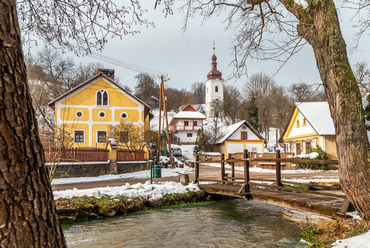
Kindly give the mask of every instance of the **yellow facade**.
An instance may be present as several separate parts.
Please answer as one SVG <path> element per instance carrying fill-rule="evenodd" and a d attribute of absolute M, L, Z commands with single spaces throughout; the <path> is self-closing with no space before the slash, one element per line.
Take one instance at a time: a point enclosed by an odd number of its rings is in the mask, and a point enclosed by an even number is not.
<path fill-rule="evenodd" d="M 225 141 L 225 145 L 223 147 L 225 155 L 226 154 L 228 154 L 227 147 L 228 144 L 243 144 L 243 150 L 247 149 L 247 145 L 257 145 L 262 146 L 262 153 L 264 153 L 264 140 L 257 141 L 253 141 L 237 140 L 233 141 L 235 140 L 230 141 L 229 139 L 229 141 Z M 251 152 L 250 150 L 249 152 Z"/>
<path fill-rule="evenodd" d="M 109 78 L 103 75 L 99 74 L 49 103 L 49 106 L 55 110 L 55 120 L 59 134 L 63 133 L 64 135 L 69 134 L 72 141 L 70 146 L 75 147 L 92 147 L 105 148 L 108 139 L 113 137 L 112 129 L 123 122 L 129 124 L 134 127 L 132 132 L 137 132 L 137 135 L 132 134 L 131 137 L 141 137 L 144 132 L 149 130 L 150 124 L 149 112 L 150 107 L 124 90 Z"/>
<path fill-rule="evenodd" d="M 295 108 L 289 123 L 286 129 L 282 138 L 283 141 L 289 144 L 289 152 L 291 152 L 295 155 L 306 154 L 311 153 L 307 147 L 309 143 L 312 148 L 312 141 L 314 140 L 316 144 L 322 146 L 323 142 L 326 144 L 327 143 L 322 136 L 318 135 L 312 127 L 308 123 L 305 117 L 300 114 L 299 109 Z M 301 151 L 299 154 L 299 150 Z"/>

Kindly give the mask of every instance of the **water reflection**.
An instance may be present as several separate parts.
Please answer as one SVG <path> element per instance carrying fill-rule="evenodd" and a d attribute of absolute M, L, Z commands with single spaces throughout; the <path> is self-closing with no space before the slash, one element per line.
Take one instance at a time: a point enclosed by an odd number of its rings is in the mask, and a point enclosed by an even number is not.
<path fill-rule="evenodd" d="M 119 217 L 86 222 L 77 223 L 64 232 L 69 247 L 109 247 L 113 248 L 120 247 L 226 247 L 295 247 L 299 240 L 298 236 L 299 230 L 296 225 L 281 218 L 280 207 L 252 201 L 236 200 L 228 200 L 205 206 L 189 207 L 154 211 L 146 214 Z"/>

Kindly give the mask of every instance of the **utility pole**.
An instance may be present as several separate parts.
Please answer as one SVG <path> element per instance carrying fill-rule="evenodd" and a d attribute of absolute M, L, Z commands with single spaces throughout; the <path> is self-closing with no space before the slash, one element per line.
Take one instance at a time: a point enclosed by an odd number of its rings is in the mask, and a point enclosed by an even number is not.
<path fill-rule="evenodd" d="M 169 131 L 168 121 L 166 107 L 166 101 L 164 93 L 164 82 L 169 80 L 171 79 L 166 79 L 165 81 L 162 74 L 161 79 L 160 89 L 159 102 L 159 116 L 158 135 L 158 144 L 156 162 L 158 165 L 160 155 L 161 141 L 161 118 L 162 102 L 163 100 L 163 105 L 166 122 L 167 137 L 169 148 L 169 154 L 171 163 L 172 165 L 172 159 L 171 144 L 170 140 Z M 164 122 L 163 125 L 164 127 Z"/>

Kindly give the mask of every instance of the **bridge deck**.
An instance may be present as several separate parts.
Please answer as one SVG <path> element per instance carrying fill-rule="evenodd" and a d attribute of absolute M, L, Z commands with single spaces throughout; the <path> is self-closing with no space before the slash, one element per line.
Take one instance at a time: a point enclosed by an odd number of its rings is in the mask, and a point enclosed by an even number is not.
<path fill-rule="evenodd" d="M 344 199 L 327 196 L 316 195 L 307 193 L 301 193 L 278 190 L 259 188 L 255 187 L 251 187 L 251 199 L 254 200 L 261 201 L 286 207 L 289 207 L 311 212 L 331 217 L 337 216 L 341 209 Z M 209 184 L 207 185 L 202 185 L 202 187 L 207 193 L 223 195 L 242 198 L 244 198 L 247 196 L 241 194 L 237 194 L 242 185 L 222 184 Z"/>

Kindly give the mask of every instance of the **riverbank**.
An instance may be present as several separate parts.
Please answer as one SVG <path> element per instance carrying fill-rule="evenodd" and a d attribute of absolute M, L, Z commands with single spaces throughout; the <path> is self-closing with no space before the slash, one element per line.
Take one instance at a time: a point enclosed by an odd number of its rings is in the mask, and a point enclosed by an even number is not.
<path fill-rule="evenodd" d="M 131 213 L 143 211 L 156 208 L 180 205 L 192 204 L 211 201 L 211 199 L 203 189 L 199 191 L 189 191 L 185 193 L 176 193 L 164 195 L 160 198 L 153 199 L 138 197 L 131 198 L 124 196 L 116 196 L 114 197 L 110 196 L 94 197 L 82 196 L 70 198 L 60 198 L 55 201 L 58 215 L 62 224 L 70 224 L 79 221 L 83 221 L 115 216 L 116 215 L 126 215 Z"/>

